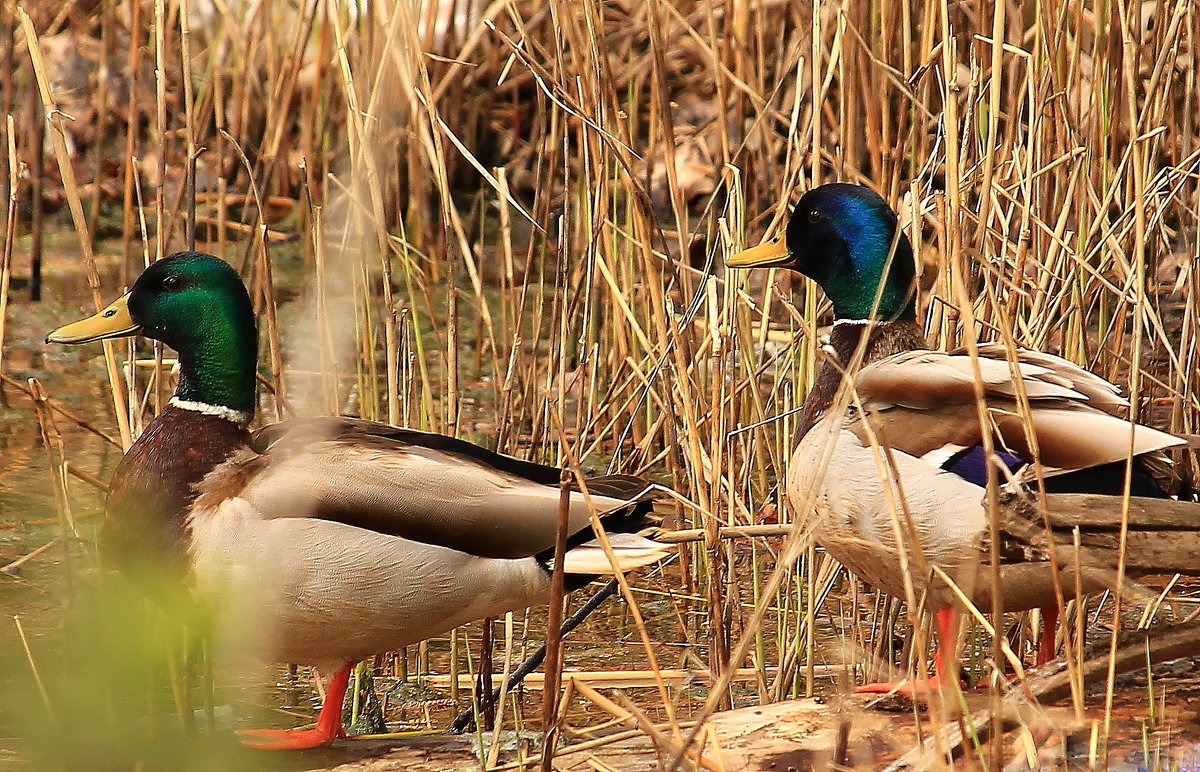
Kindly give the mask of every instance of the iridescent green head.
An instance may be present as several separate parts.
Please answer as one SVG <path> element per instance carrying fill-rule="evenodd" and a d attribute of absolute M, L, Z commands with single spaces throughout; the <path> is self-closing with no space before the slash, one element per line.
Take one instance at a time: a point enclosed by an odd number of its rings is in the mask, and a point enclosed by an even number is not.
<path fill-rule="evenodd" d="M 785 267 L 801 272 L 818 283 L 833 303 L 836 318 L 848 320 L 875 319 L 891 321 L 915 319 L 915 263 L 910 243 L 902 231 L 897 239 L 897 217 L 885 201 L 869 188 L 836 182 L 807 191 L 795 206 L 787 227 L 786 240 L 769 242 L 731 257 L 725 263 L 732 267 Z"/>
<path fill-rule="evenodd" d="M 226 263 L 213 256 L 196 252 L 179 252 L 153 264 L 139 276 L 129 293 L 93 317 L 63 327 L 49 334 L 47 342 L 82 343 L 103 339 L 139 334 L 158 340 L 178 351 L 181 371 L 177 399 L 224 407 L 249 414 L 254 412 L 257 357 L 257 332 L 250 298 L 238 274 Z"/>

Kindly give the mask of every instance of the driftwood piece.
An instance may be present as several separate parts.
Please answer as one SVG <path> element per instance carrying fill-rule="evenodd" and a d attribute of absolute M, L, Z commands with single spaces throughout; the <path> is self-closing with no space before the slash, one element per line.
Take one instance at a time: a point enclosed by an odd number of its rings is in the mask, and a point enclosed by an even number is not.
<path fill-rule="evenodd" d="M 1062 565 L 1080 564 L 1088 567 L 1115 570 L 1118 562 L 1123 502 L 1120 497 L 1085 494 L 1047 494 L 1045 516 L 1035 501 L 1026 496 L 1010 494 L 1002 497 L 1000 519 L 1004 553 L 1021 560 L 1044 561 L 1049 559 L 1051 539 Z M 1200 504 L 1163 499 L 1130 497 L 1128 507 L 1125 564 L 1129 574 L 1164 573 L 1200 575 Z M 1081 548 L 1077 558 L 1074 546 L 1077 529 Z M 1048 519 L 1050 531 L 1044 526 Z"/>
<path fill-rule="evenodd" d="M 1126 570 L 1132 573 L 1177 573 L 1189 575 L 1200 574 L 1200 532 L 1150 532 L 1132 531 L 1127 535 Z M 1112 555 L 1115 561 L 1119 546 L 1119 536 L 1115 534 L 1084 534 L 1081 541 L 1084 548 L 1094 555 Z"/>
<path fill-rule="evenodd" d="M 1184 657 L 1200 656 L 1200 622 L 1191 622 L 1151 631 L 1141 631 L 1130 634 L 1115 653 L 1115 673 L 1119 675 L 1145 667 L 1147 662 L 1160 663 Z M 949 749 L 956 755 L 963 750 L 965 738 L 962 726 L 973 726 L 976 734 L 970 740 L 984 739 L 992 724 L 992 711 L 985 709 L 972 715 L 970 720 L 946 725 L 923 743 L 887 767 L 884 772 L 912 772 L 936 766 L 937 748 Z M 1004 723 L 1012 722 L 1022 711 L 1038 701 L 1048 702 L 1064 698 L 1070 693 L 1071 677 L 1063 658 L 1046 664 L 1002 699 L 1001 716 Z M 1081 676 L 1085 686 L 1097 684 L 1107 677 L 1109 661 L 1108 646 L 1102 645 L 1083 661 Z"/>
<path fill-rule="evenodd" d="M 1048 494 L 1046 498 L 1052 526 L 1056 529 L 1067 529 L 1078 526 L 1084 529 L 1105 529 L 1115 531 L 1119 529 L 1121 521 L 1122 501 L 1121 497 L 1093 494 Z M 1129 526 L 1142 530 L 1158 529 L 1191 530 L 1200 531 L 1200 505 L 1194 502 L 1178 501 L 1172 499 L 1129 497 Z"/>

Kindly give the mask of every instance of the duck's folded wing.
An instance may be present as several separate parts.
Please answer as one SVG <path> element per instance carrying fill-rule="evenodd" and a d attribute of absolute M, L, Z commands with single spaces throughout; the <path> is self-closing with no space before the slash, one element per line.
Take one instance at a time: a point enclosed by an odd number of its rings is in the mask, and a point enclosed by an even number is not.
<path fill-rule="evenodd" d="M 850 425 L 866 443 L 874 432 L 885 445 L 937 464 L 962 449 L 982 444 L 985 432 L 977 406 L 976 365 L 986 408 L 987 426 L 996 448 L 1028 461 L 1037 456 L 1049 470 L 1080 469 L 1124 460 L 1129 454 L 1131 429 L 1133 456 L 1187 444 L 1184 439 L 1118 417 L 1127 406 L 1114 385 L 1055 356 L 1018 350 L 1014 363 L 1007 360 L 1002 346 L 983 346 L 976 364 L 965 352 L 915 351 L 897 355 L 868 366 L 855 378 L 854 386 L 870 420 L 870 432 L 858 416 Z M 1023 392 L 1028 399 L 1029 410 L 1021 408 L 1018 395 Z"/>
<path fill-rule="evenodd" d="M 454 438 L 352 419 L 326 418 L 283 422 L 257 432 L 252 442 L 259 455 L 240 494 L 266 517 L 315 517 L 489 558 L 522 558 L 536 555 L 553 547 L 560 500 L 559 469 L 502 455 Z M 636 531 L 651 508 L 650 485 L 639 477 L 614 475 L 588 480 L 588 497 L 576 489 L 570 496 L 569 530 L 584 542 L 590 538 L 589 505 L 615 530 Z"/>
<path fill-rule="evenodd" d="M 1128 408 L 1128 402 L 1121 397 L 1115 385 L 1056 356 L 1023 350 L 1016 351 L 1010 363 L 1005 347 L 996 344 L 986 344 L 979 347 L 979 357 L 975 360 L 964 350 L 949 352 L 918 350 L 901 353 L 869 365 L 858 374 L 854 383 L 860 395 L 866 400 L 920 409 L 972 402 L 976 396 L 976 366 L 983 392 L 988 398 L 1015 399 L 1022 390 L 1030 401 L 1049 400 L 1072 400 L 1117 415 Z"/>

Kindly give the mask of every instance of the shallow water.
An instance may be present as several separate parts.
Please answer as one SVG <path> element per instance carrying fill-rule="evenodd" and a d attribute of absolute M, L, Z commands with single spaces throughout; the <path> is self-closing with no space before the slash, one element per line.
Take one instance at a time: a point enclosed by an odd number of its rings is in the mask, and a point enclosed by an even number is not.
<path fill-rule="evenodd" d="M 53 327 L 91 312 L 90 294 L 77 256 L 63 243 L 47 254 L 44 269 L 44 301 L 30 304 L 18 264 L 9 302 L 2 372 L 17 383 L 0 382 L 0 565 L 5 565 L 61 536 L 51 457 L 42 439 L 34 403 L 21 387 L 28 388 L 28 379 L 37 378 L 51 400 L 115 438 L 117 431 L 102 359 L 98 346 L 70 347 L 46 345 L 43 338 Z M 60 545 L 31 560 L 7 577 L 0 577 L 0 603 L 12 613 L 20 613 L 36 630 L 38 615 L 25 608 L 22 600 L 45 596 L 44 581 L 63 576 L 63 551 Z M 60 435 L 64 453 L 72 465 L 106 481 L 121 454 L 121 449 L 59 414 L 53 414 L 53 430 Z M 83 541 L 93 541 L 105 495 L 98 488 L 68 475 L 66 503 Z M 118 258 L 108 251 L 97 258 L 104 282 L 114 296 L 118 272 Z M 7 642 L 13 626 L 0 624 L 0 641 Z"/>

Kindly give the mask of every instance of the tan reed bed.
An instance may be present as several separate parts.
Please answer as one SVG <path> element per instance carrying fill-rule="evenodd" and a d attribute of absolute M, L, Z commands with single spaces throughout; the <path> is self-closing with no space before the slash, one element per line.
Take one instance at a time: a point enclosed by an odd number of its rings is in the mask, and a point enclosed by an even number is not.
<path fill-rule="evenodd" d="M 74 229 L 95 303 L 121 289 L 101 284 L 91 254 L 102 220 L 121 233 L 98 248 L 121 255 L 123 281 L 150 260 L 195 243 L 243 269 L 261 315 L 265 419 L 341 411 L 465 437 L 526 458 L 648 474 L 682 493 L 677 525 L 705 533 L 662 577 L 632 577 L 623 592 L 637 646 L 615 670 L 708 666 L 716 684 L 699 707 L 665 686 L 601 706 L 577 689 L 558 715 L 588 723 L 585 702 L 653 735 L 663 757 L 709 765 L 683 742 L 713 709 L 833 690 L 826 666 L 891 665 L 897 630 L 913 631 L 903 666 L 922 668 L 929 634 L 916 611 L 860 588 L 798 534 L 783 540 L 722 540 L 719 529 L 790 517 L 804 502 L 781 502 L 777 482 L 789 453 L 793 416 L 811 381 L 827 310 L 812 287 L 794 276 L 724 278 L 721 257 L 782 227 L 792 192 L 835 179 L 869 183 L 898 205 L 926 271 L 922 297 L 932 342 L 944 347 L 993 338 L 1059 352 L 1128 388 L 1141 418 L 1170 431 L 1197 432 L 1197 283 L 1200 145 L 1197 49 L 1200 15 L 1190 2 L 959 3 L 901 0 L 809 6 L 768 0 L 698 3 L 497 2 L 243 3 L 101 1 L 57 14 L 51 3 L 4 9 L 5 110 L 14 114 L 3 181 L 10 186 L 0 305 L 11 317 L 26 300 L 8 282 L 27 268 L 31 239 L 11 215 L 31 206 L 32 186 L 17 167 L 32 164 L 41 117 L 20 105 L 43 104 L 53 161 L 31 171 L 71 212 L 40 227 Z M 105 345 L 111 404 L 71 408 L 128 443 L 170 393 L 161 351 L 133 380 L 122 374 L 132 348 Z M 92 71 L 104 60 L 109 75 L 63 91 L 63 61 L 29 56 L 72 34 Z M 454 676 L 477 664 L 475 627 L 437 644 Z M 174 710 L 190 723 L 197 666 L 171 664 Z M 502 672 L 545 625 L 539 616 L 506 627 Z M 986 680 L 1009 653 L 977 625 L 977 677 Z M 506 727 L 538 726 L 536 706 L 514 698 L 501 713 Z M 1087 608 L 1071 612 L 1066 649 L 1078 669 Z M 672 622 L 644 622 L 647 589 L 670 601 Z M 66 452 L 50 458 L 56 486 L 72 471 L 95 472 Z M 1117 628 L 1126 609 L 1119 592 L 1099 612 Z M 760 672 L 750 693 L 729 687 L 744 666 Z M 395 658 L 425 673 L 430 648 Z M 977 751 L 983 766 L 1000 768 L 999 742 Z M 914 720 L 939 725 L 957 706 L 945 705 Z M 1072 698 L 1081 715 L 1098 704 L 1077 688 Z M 1111 720 L 1112 677 L 1100 713 Z M 78 559 L 62 568 L 77 581 Z"/>

